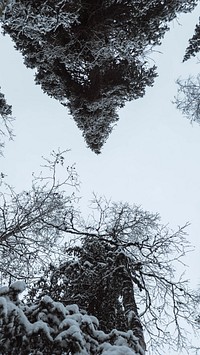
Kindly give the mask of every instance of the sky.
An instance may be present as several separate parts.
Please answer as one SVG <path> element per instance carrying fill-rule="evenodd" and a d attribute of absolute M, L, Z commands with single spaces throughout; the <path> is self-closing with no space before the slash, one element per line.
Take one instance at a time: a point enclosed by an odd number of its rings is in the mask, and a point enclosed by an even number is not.
<path fill-rule="evenodd" d="M 177 90 L 176 79 L 180 77 L 186 78 L 190 75 L 197 75 L 199 68 L 198 59 L 194 58 L 185 63 L 181 63 L 189 39 L 193 34 L 195 25 L 198 21 L 200 4 L 193 13 L 179 16 L 171 25 L 171 29 L 164 37 L 162 46 L 149 56 L 149 60 L 157 66 L 158 77 L 155 81 L 154 87 L 147 89 L 145 97 L 141 99 L 127 103 L 125 107 L 119 111 L 120 119 L 107 141 L 100 155 L 96 155 L 87 148 L 80 131 L 64 107 L 43 93 L 40 87 L 34 84 L 34 71 L 25 67 L 20 53 L 15 50 L 9 37 L 0 35 L 0 85 L 8 103 L 12 104 L 14 120 L 13 129 L 16 136 L 14 141 L 7 142 L 4 151 L 4 156 L 0 161 L 0 170 L 7 175 L 7 181 L 19 192 L 30 187 L 32 172 L 38 170 L 42 161 L 41 156 L 48 156 L 53 149 L 71 149 L 67 156 L 70 164 L 74 162 L 81 181 L 80 196 L 82 196 L 80 203 L 84 213 L 88 212 L 88 206 L 94 192 L 114 201 L 122 201 L 140 205 L 143 209 L 160 214 L 162 223 L 174 229 L 190 221 L 190 225 L 187 229 L 188 238 L 195 247 L 195 251 L 184 259 L 188 265 L 187 274 L 193 287 L 197 287 L 200 282 L 199 268 L 200 264 L 200 247 L 199 243 L 200 235 L 200 126 L 195 123 L 191 124 L 176 108 L 172 103 Z"/>

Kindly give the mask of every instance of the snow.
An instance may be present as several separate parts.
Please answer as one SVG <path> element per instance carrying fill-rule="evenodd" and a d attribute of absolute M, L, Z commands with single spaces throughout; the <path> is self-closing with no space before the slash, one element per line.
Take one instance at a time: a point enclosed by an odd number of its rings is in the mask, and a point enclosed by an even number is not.
<path fill-rule="evenodd" d="M 10 287 L 11 290 L 13 290 L 18 293 L 22 293 L 26 288 L 26 283 L 23 281 L 17 281 L 13 283 L 12 283 Z"/>
<path fill-rule="evenodd" d="M 92 266 L 92 265 L 89 261 L 85 261 L 83 265 L 86 267 L 91 268 Z"/>
<path fill-rule="evenodd" d="M 78 325 L 77 323 L 77 325 L 73 325 L 68 328 L 68 329 L 64 331 L 59 334 L 58 335 L 55 339 L 55 341 L 59 340 L 59 341 L 64 339 L 71 338 L 79 343 L 84 345 L 83 336 L 81 334 L 80 329 Z"/>
<path fill-rule="evenodd" d="M 98 319 L 94 316 L 91 316 L 90 314 L 90 318 L 94 326 L 99 327 L 99 323 Z"/>
<path fill-rule="evenodd" d="M 132 331 L 124 332 L 114 329 L 107 334 L 98 329 L 99 322 L 96 317 L 87 315 L 85 312 L 80 312 L 79 307 L 74 304 L 65 307 L 62 303 L 56 302 L 50 297 L 46 295 L 34 304 L 29 306 L 24 306 L 23 302 L 18 299 L 18 297 L 13 297 L 13 291 L 19 293 L 25 291 L 25 283 L 21 281 L 17 281 L 9 287 L 0 287 L 0 315 L 0 345 L 4 353 L 9 353 L 10 349 L 16 353 L 20 351 L 19 346 L 19 336 L 21 336 L 20 343 L 22 347 L 29 346 L 31 351 L 27 350 L 30 354 L 36 351 L 38 355 L 45 345 L 47 352 L 51 353 L 52 345 L 62 352 L 69 351 L 72 344 L 76 350 L 76 355 L 88 355 L 92 353 L 97 353 L 105 355 L 144 355 L 144 351 L 140 347 L 137 338 L 133 335 Z M 32 342 L 38 335 L 38 343 Z"/>
<path fill-rule="evenodd" d="M 66 312 L 66 310 L 64 306 L 61 302 L 55 302 L 48 296 L 44 296 L 42 300 L 44 301 L 42 302 L 48 305 L 51 305 L 52 309 L 52 311 L 58 311 L 56 312 L 63 314 L 63 316 Z"/>
<path fill-rule="evenodd" d="M 4 297 L 0 297 L 0 316 L 7 317 L 7 303 L 5 298 Z"/>
<path fill-rule="evenodd" d="M 72 304 L 67 306 L 66 305 L 66 309 L 70 312 L 68 313 L 78 313 L 79 312 L 79 308 L 76 304 Z"/>
<path fill-rule="evenodd" d="M 29 323 L 29 330 L 28 335 L 30 335 L 34 333 L 38 333 L 39 331 L 43 331 L 49 340 L 53 341 L 53 339 L 50 335 L 50 330 L 51 330 L 48 325 L 44 322 L 40 320 L 34 323 L 33 324 Z M 52 330 L 53 332 L 53 329 Z"/>
<path fill-rule="evenodd" d="M 126 346 L 117 346 L 108 344 L 104 344 L 102 349 L 103 349 L 102 355 L 138 355 L 135 352 Z"/>
<path fill-rule="evenodd" d="M 0 296 L 3 295 L 7 294 L 9 290 L 10 289 L 6 286 L 2 286 L 1 288 L 0 286 Z"/>
<path fill-rule="evenodd" d="M 70 327 L 78 324 L 75 320 L 70 317 L 72 316 L 67 316 L 66 319 L 63 320 L 59 327 L 61 329 L 65 328 L 69 328 Z"/>

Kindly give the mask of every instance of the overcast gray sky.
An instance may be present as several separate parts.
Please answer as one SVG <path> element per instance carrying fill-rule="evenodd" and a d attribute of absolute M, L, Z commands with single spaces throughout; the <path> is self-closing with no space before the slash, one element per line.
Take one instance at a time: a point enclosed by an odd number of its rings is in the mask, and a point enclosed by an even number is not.
<path fill-rule="evenodd" d="M 124 109 L 120 110 L 120 119 L 103 149 L 101 155 L 97 156 L 86 147 L 80 132 L 64 107 L 43 93 L 39 86 L 34 85 L 34 72 L 23 65 L 23 60 L 20 54 L 14 50 L 9 37 L 0 36 L 1 55 L 0 60 L 0 84 L 9 104 L 13 104 L 13 114 L 16 119 L 13 128 L 17 138 L 12 142 L 7 142 L 4 152 L 5 158 L 1 158 L 0 165 L 0 170 L 8 175 L 8 181 L 20 191 L 30 186 L 31 173 L 38 170 L 41 160 L 41 156 L 48 156 L 53 149 L 72 149 L 68 156 L 70 162 L 76 162 L 76 167 L 82 183 L 80 193 L 83 197 L 81 203 L 83 210 L 86 211 L 88 203 L 92 196 L 92 191 L 116 201 L 121 201 L 138 204 L 148 211 L 160 213 L 163 223 L 168 223 L 173 229 L 184 224 L 188 221 L 192 223 L 188 230 L 188 238 L 196 248 L 195 252 L 186 260 L 189 265 L 188 274 L 194 287 L 199 283 L 200 249 L 199 242 L 200 234 L 200 126 L 196 124 L 191 125 L 181 114 L 171 102 L 177 90 L 175 82 L 176 78 L 198 73 L 200 66 L 195 58 L 183 64 L 182 61 L 185 49 L 197 23 L 200 6 L 191 14 L 183 15 L 171 24 L 171 31 L 166 34 L 162 46 L 158 48 L 159 52 L 152 55 L 158 68 L 158 77 L 153 88 L 148 89 L 145 97 L 136 101 L 128 103 Z"/>

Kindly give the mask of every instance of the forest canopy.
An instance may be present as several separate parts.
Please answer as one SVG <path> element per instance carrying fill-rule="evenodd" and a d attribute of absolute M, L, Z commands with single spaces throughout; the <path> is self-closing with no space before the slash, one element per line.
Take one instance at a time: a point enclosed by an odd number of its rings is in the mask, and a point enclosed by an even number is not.
<path fill-rule="evenodd" d="M 6 181 L 6 175 L 0 173 L 0 354 L 43 355 L 55 354 L 68 355 L 127 355 L 162 354 L 167 349 L 171 351 L 198 351 L 199 347 L 194 346 L 190 334 L 199 329 L 198 307 L 200 303 L 198 294 L 191 287 L 184 274 L 183 257 L 192 249 L 186 238 L 188 223 L 174 231 L 162 224 L 159 215 L 148 211 L 135 204 L 108 201 L 104 198 L 94 195 L 87 218 L 83 218 L 79 207 L 80 197 L 77 192 L 80 184 L 74 165 L 66 165 L 65 152 L 53 152 L 49 158 L 43 160 L 46 174 L 33 175 L 31 188 L 18 193 Z M 156 66 L 148 59 L 155 47 L 159 45 L 170 24 L 179 14 L 192 11 L 198 1 L 170 0 L 112 0 L 96 1 L 82 0 L 12 1 L 0 1 L 0 15 L 4 32 L 10 35 L 17 49 L 22 53 L 25 65 L 35 70 L 35 83 L 41 85 L 43 91 L 67 107 L 82 132 L 87 144 L 98 155 L 118 118 L 118 111 L 128 101 L 143 97 L 147 87 L 152 86 L 157 75 Z M 192 78 L 186 83 L 179 82 L 180 89 L 179 94 L 187 98 L 184 103 L 180 95 L 178 105 L 185 115 L 193 114 L 193 120 L 199 121 L 199 76 L 197 84 Z M 4 96 L 0 92 L 0 116 L 4 129 L 0 130 L 0 135 L 13 136 L 10 127 L 12 111 Z M 198 51 L 198 25 L 186 53 L 185 60 Z M 57 171 L 64 168 L 64 179 L 59 180 Z M 181 276 L 177 272 L 177 265 L 181 265 Z"/>
<path fill-rule="evenodd" d="M 169 23 L 181 13 L 186 13 L 193 10 L 198 1 L 194 0 L 172 0 L 108 1 L 71 1 L 64 0 L 56 2 L 50 1 L 8 1 L 2 19 L 3 30 L 10 35 L 14 42 L 16 47 L 23 54 L 25 65 L 30 68 L 36 68 L 35 80 L 47 94 L 60 101 L 63 105 L 68 107 L 77 125 L 82 132 L 88 146 L 96 153 L 100 152 L 118 118 L 118 109 L 124 106 L 125 102 L 144 96 L 146 87 L 152 85 L 157 74 L 155 65 L 151 66 L 148 58 L 154 47 L 160 44 L 164 35 L 169 28 Z"/>

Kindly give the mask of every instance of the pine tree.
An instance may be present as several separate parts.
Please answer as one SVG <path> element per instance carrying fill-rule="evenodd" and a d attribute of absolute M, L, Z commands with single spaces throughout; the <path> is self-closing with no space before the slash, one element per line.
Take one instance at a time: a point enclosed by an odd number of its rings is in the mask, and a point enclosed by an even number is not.
<path fill-rule="evenodd" d="M 183 62 L 189 60 L 191 56 L 195 56 L 200 50 L 200 24 L 197 24 L 195 28 L 195 32 L 193 36 L 189 41 L 189 44 L 186 50 L 184 57 Z"/>
<path fill-rule="evenodd" d="M 197 2 L 196 0 L 164 0 L 155 0 L 151 1 L 145 0 L 127 0 L 123 1 L 107 0 L 100 1 L 82 0 L 75 1 L 63 0 L 56 2 L 49 0 L 45 2 L 21 0 L 9 4 L 4 15 L 3 24 L 4 31 L 10 34 L 15 43 L 17 49 L 21 51 L 24 56 L 24 62 L 29 67 L 37 69 L 36 78 L 36 83 L 40 84 L 46 93 L 55 98 L 68 107 L 78 126 L 82 131 L 88 146 L 95 152 L 99 153 L 118 118 L 117 109 L 124 106 L 126 101 L 142 97 L 145 93 L 145 88 L 152 85 L 156 75 L 155 66 L 151 67 L 147 58 L 153 46 L 160 44 L 161 40 L 168 28 L 168 22 L 173 20 L 179 12 L 188 12 L 192 10 Z"/>
<path fill-rule="evenodd" d="M 118 355 L 124 354 L 129 355 L 144 355 L 144 352 L 138 343 L 138 340 L 131 331 L 127 332 L 121 332 L 116 329 L 109 333 L 105 333 L 99 329 L 98 319 L 93 316 L 89 316 L 84 312 L 80 312 L 78 306 L 74 304 L 66 306 L 59 302 L 55 302 L 52 298 L 45 296 L 39 301 L 32 304 L 28 305 L 20 300 L 19 296 L 25 289 L 26 284 L 22 281 L 17 281 L 9 286 L 0 287 L 0 354 L 8 355 L 28 355 L 33 354 L 48 355 L 52 354 L 56 355 L 94 355 L 98 354 L 107 355 L 111 353 Z"/>
<path fill-rule="evenodd" d="M 110 332 L 114 329 L 125 331 L 132 330 L 134 335 L 139 339 L 140 345 L 145 351 L 145 345 L 143 333 L 143 328 L 139 316 L 135 299 L 134 293 L 132 273 L 133 270 L 130 259 L 119 246 L 117 242 L 110 243 L 94 237 L 86 237 L 81 248 L 77 247 L 73 250 L 69 250 L 69 254 L 73 252 L 75 259 L 73 262 L 65 262 L 52 276 L 52 283 L 57 284 L 62 275 L 65 279 L 65 283 L 68 287 L 62 285 L 62 289 L 66 289 L 63 293 L 62 299 L 64 303 L 72 299 L 78 304 L 81 309 L 86 309 L 90 315 L 94 315 L 99 319 L 101 329 L 106 332 Z M 138 279 L 135 277 L 136 285 Z M 136 269 L 139 266 L 135 265 Z"/>

